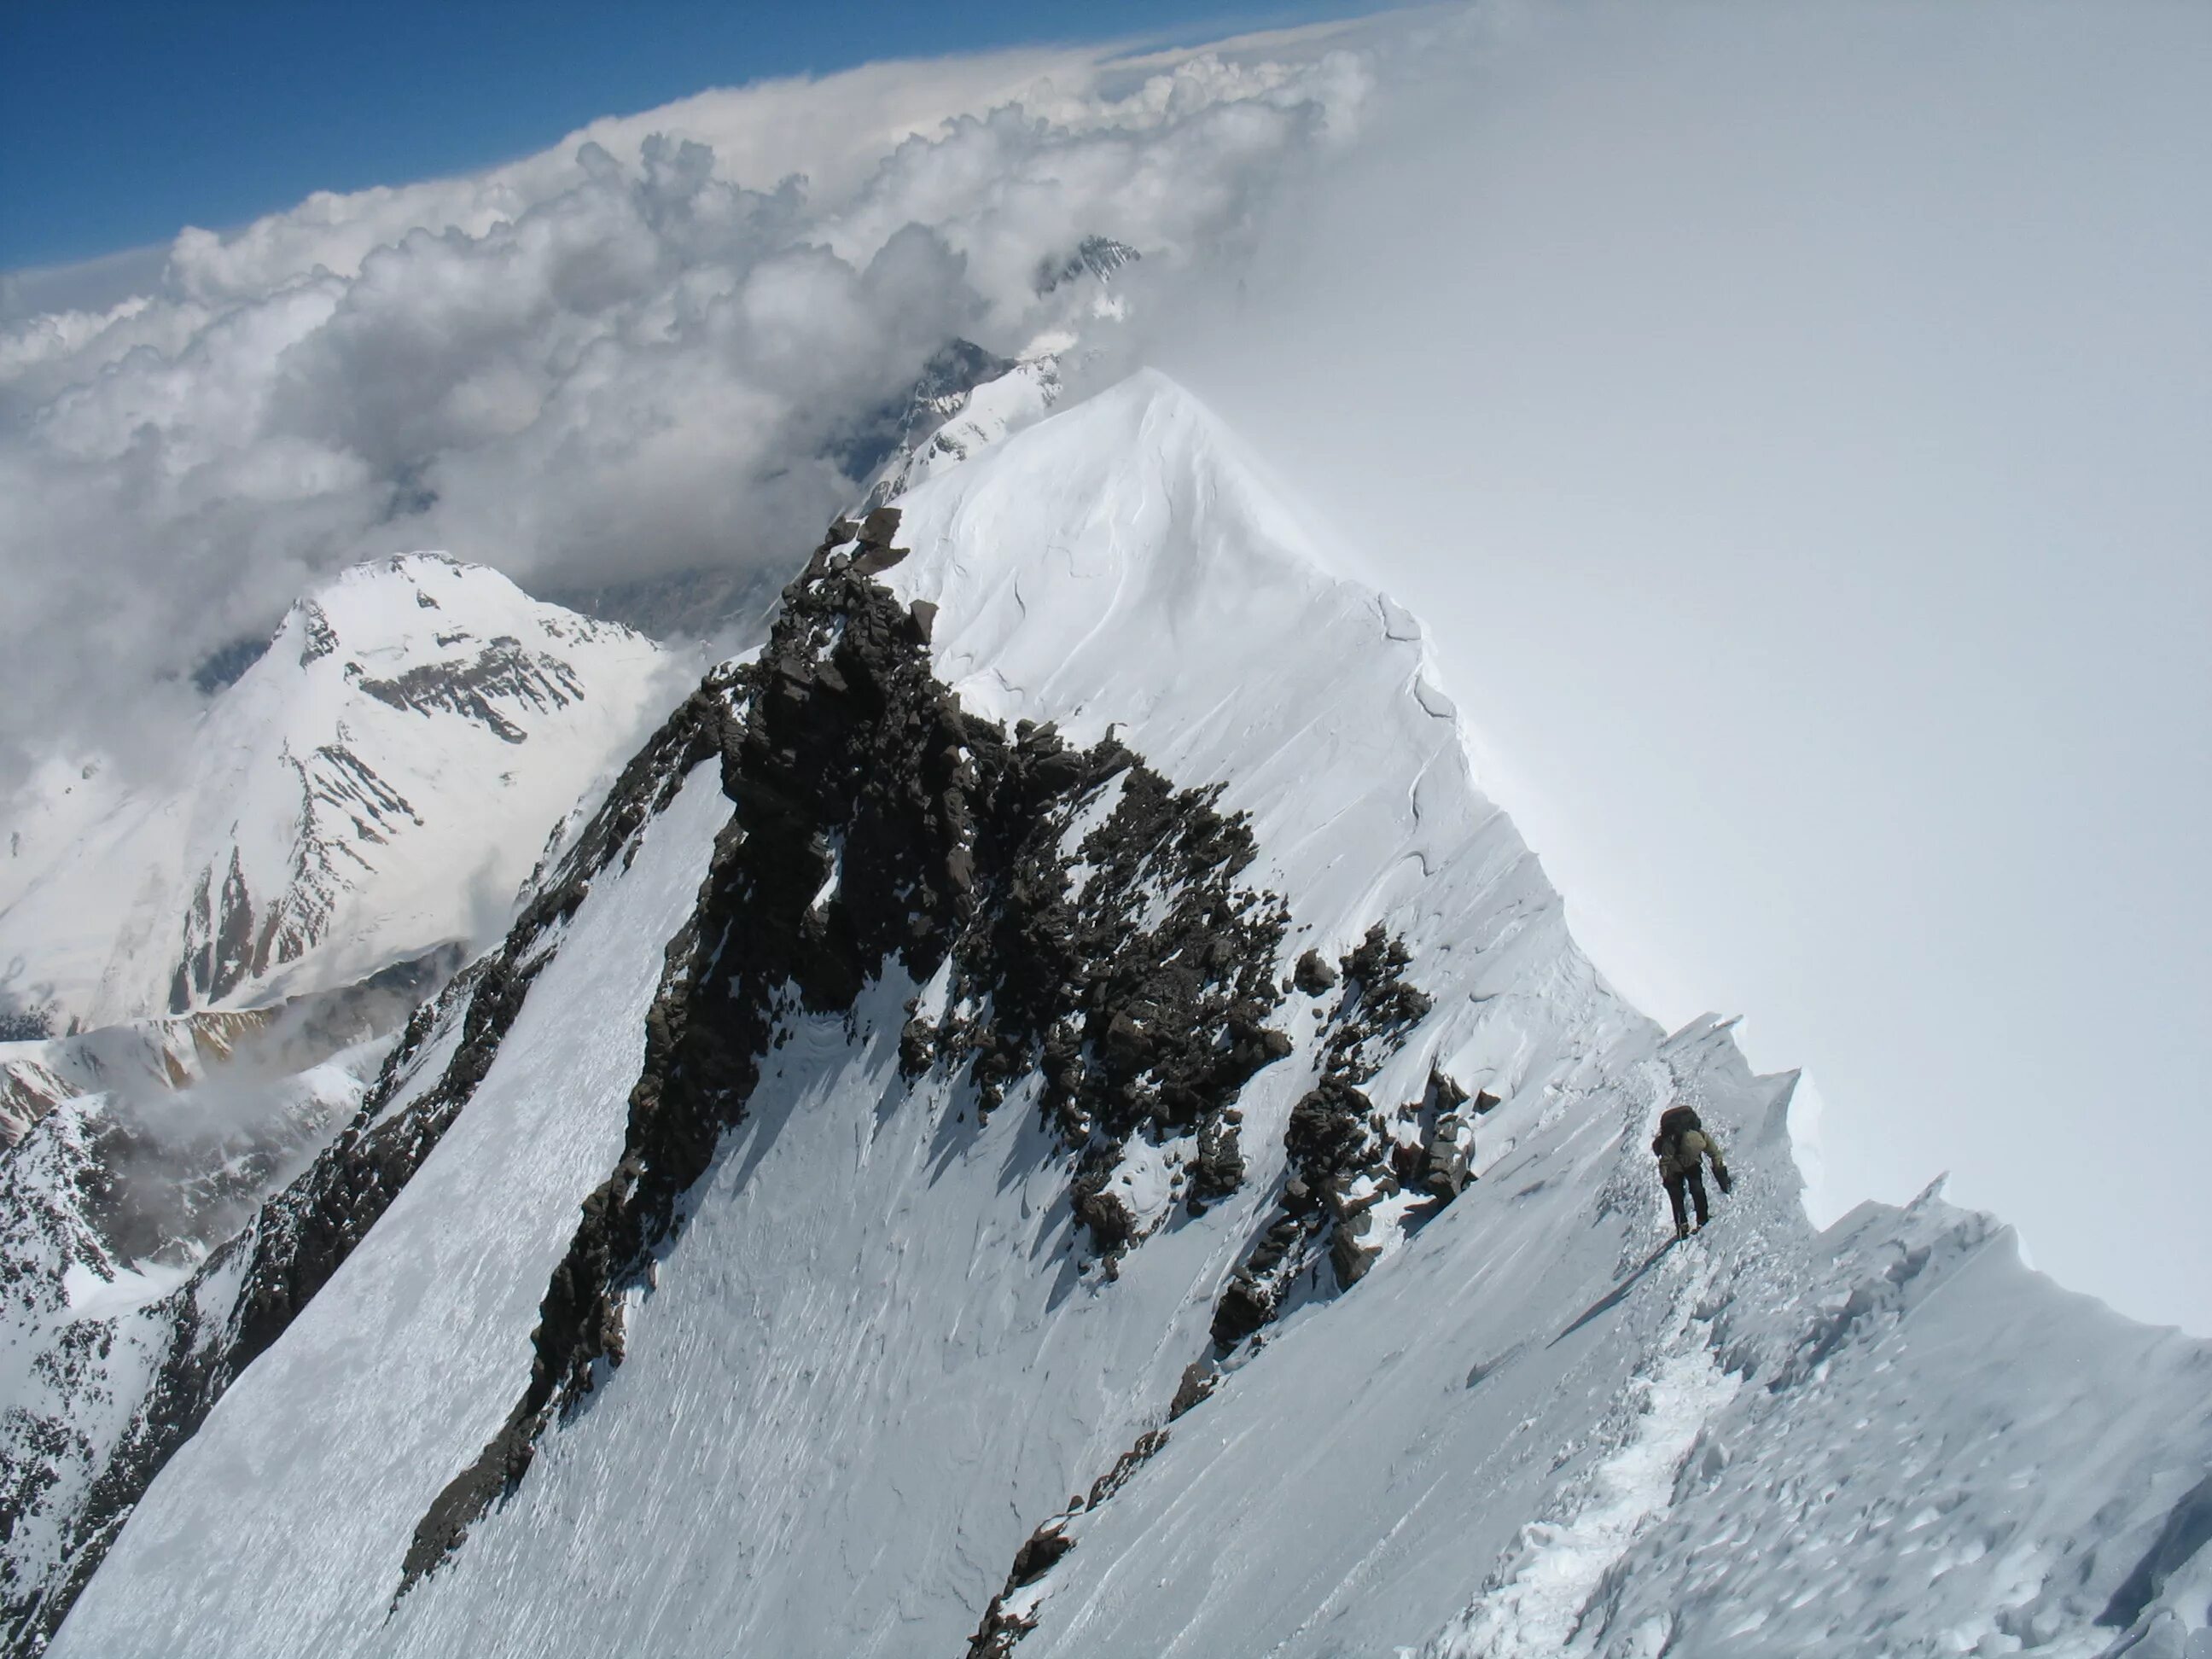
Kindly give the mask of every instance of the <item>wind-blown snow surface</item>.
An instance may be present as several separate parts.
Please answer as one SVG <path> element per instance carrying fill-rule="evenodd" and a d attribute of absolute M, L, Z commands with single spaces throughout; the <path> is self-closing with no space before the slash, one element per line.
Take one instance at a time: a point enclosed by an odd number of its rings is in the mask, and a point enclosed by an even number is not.
<path fill-rule="evenodd" d="M 931 412 L 942 416 L 938 424 L 914 440 L 902 442 L 878 469 L 864 495 L 868 505 L 898 498 L 1042 418 L 1060 395 L 1060 357 L 1073 344 L 1073 336 L 1053 333 L 1033 342 L 1008 370 L 959 393 L 933 400 Z"/>
<path fill-rule="evenodd" d="M 2132 1324 L 2022 1268 L 2008 1231 L 1929 1194 L 1902 1212 L 1870 1206 L 1814 1239 L 1794 1202 L 1783 1118 L 1787 1085 L 1752 1079 L 1717 1027 L 1702 1022 L 1664 1044 L 1623 1048 L 1619 1085 L 1490 1169 L 1475 1198 L 1446 1211 L 1383 1275 L 1321 1317 L 1292 1323 L 1261 1359 L 1236 1373 L 1110 1504 L 1069 1528 L 1078 1547 L 1054 1576 L 1024 1656 L 1414 1653 L 1428 1659 L 1509 1659 L 1512 1656 L 2100 1655 L 2123 1632 L 2094 1622 L 2205 1472 L 2212 1372 L 2203 1345 Z M 1708 1233 L 1655 1255 L 1645 1101 L 1686 1084 L 1733 1149 L 1740 1187 Z M 2204 1594 L 2167 1586 L 2185 1629 L 2204 1624 Z"/>
<path fill-rule="evenodd" d="M 175 1334 L 175 1310 L 161 1305 L 262 1201 L 304 1169 L 359 1104 L 389 1044 L 373 1040 L 294 1077 L 199 1092 L 190 1088 L 148 1103 L 104 1094 L 79 1095 L 53 1108 L 0 1161 L 0 1486 L 10 1525 L 0 1560 L 9 1627 L 19 1607 L 62 1579 L 78 1541 L 69 1529 L 155 1382 Z"/>
<path fill-rule="evenodd" d="M 129 1568 L 93 1580 L 119 1594 L 132 1634 L 100 1635 L 98 1605 L 74 1620 L 55 1650 L 85 1642 L 80 1651 L 340 1652 L 378 1625 L 392 1586 L 378 1577 L 386 1538 L 401 1544 L 453 1460 L 473 1453 L 505 1412 L 504 1378 L 527 1360 L 538 1297 L 572 1227 L 579 1173 L 605 1166 L 620 1148 L 626 1098 L 643 1057 L 645 1012 L 659 980 L 663 948 L 690 907 L 722 811 L 711 772 L 702 769 L 650 829 L 635 862 L 596 884 L 470 1103 L 379 1224 L 280 1341 L 248 1370 L 155 1484 L 187 1499 L 182 1510 L 144 1505 L 124 1534 L 161 1565 L 151 1583 Z M 215 1562 L 175 1577 L 166 1570 L 213 1547 Z M 208 1590 L 245 1598 L 209 1620 Z M 325 1596 L 303 1598 L 308 1582 L 319 1580 Z"/>
<path fill-rule="evenodd" d="M 1262 848 L 1248 879 L 1288 899 L 1286 953 L 1340 954 L 1378 921 L 1404 938 L 1433 1008 L 1365 1091 L 1382 1108 L 1419 1097 L 1434 1064 L 1503 1099 L 1478 1125 L 1480 1182 L 1342 1295 L 1316 1284 L 1115 1493 L 1068 1521 L 1074 1552 L 1022 1593 L 1030 1654 L 2097 1654 L 2125 1628 L 2205 1622 L 2184 1504 L 2212 1449 L 2205 1346 L 2130 1325 L 2025 1272 L 2001 1229 L 1929 1199 L 1814 1238 L 1799 1210 L 1784 1123 L 1790 1079 L 1754 1079 L 1715 1022 L 1668 1037 L 1614 999 L 1574 948 L 1534 859 L 1474 786 L 1453 710 L 1428 679 L 1419 628 L 1389 601 L 1329 575 L 1210 416 L 1150 374 L 1009 440 L 908 497 L 896 590 L 936 605 L 933 659 L 973 710 L 1121 736 L 1178 785 L 1221 784 Z M 1197 1217 L 1178 1210 L 1109 1278 L 1073 1248 L 1066 1167 L 1037 1124 L 1031 1079 L 979 1130 L 964 1079 L 901 1080 L 895 1051 L 910 984 L 876 985 L 848 1016 L 796 1017 L 629 1321 L 628 1354 L 444 1566 L 393 1603 L 412 1528 L 444 1483 L 477 1456 L 527 1373 L 533 1310 L 581 1200 L 613 1157 L 653 971 L 726 805 L 696 776 L 614 895 L 601 883 L 458 1123 L 363 1245 L 156 1480 L 54 1644 L 57 1655 L 958 1655 L 1026 1537 L 1162 1421 L 1228 1273 L 1273 1212 L 1287 1113 L 1316 1073 L 1316 1004 L 1293 996 L 1280 1013 L 1296 1046 L 1243 1089 L 1244 1187 Z M 1656 1257 L 1661 1209 L 1644 1143 L 1662 1103 L 1692 1098 L 1729 1146 L 1740 1182 L 1711 1233 Z"/>
<path fill-rule="evenodd" d="M 174 779 L 165 785 L 119 781 L 112 769 L 43 775 L 15 805 L 7 858 L 0 859 L 0 992 L 64 1024 L 101 1025 L 212 1006 L 237 1006 L 339 986 L 441 945 L 495 933 L 550 831 L 595 778 L 624 757 L 666 690 L 662 649 L 637 634 L 534 601 L 498 573 L 428 553 L 357 566 L 292 609 L 261 658 L 212 702 Z"/>

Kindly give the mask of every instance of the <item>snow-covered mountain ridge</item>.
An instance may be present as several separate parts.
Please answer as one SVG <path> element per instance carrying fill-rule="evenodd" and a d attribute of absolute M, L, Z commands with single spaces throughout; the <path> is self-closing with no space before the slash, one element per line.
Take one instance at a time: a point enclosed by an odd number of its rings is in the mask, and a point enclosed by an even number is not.
<path fill-rule="evenodd" d="M 1063 395 L 1063 368 L 1097 354 L 1096 337 L 1125 320 L 1127 301 L 1113 290 L 1115 275 L 1142 258 L 1137 250 L 1109 238 L 1091 234 L 1061 260 L 1042 263 L 1035 283 L 1040 296 L 1060 291 L 1059 318 L 1010 359 L 1000 359 L 967 341 L 956 339 L 925 371 L 901 426 L 897 442 L 868 475 L 860 507 L 863 512 L 892 501 L 1042 418 Z"/>
<path fill-rule="evenodd" d="M 864 512 L 900 498 L 940 472 L 945 472 L 1045 416 L 1061 394 L 1060 356 L 1075 343 L 1072 334 L 1053 333 L 1038 337 L 1018 358 L 970 366 L 981 371 L 970 383 L 927 395 L 920 388 L 898 444 L 870 476 L 861 504 Z"/>
<path fill-rule="evenodd" d="M 629 745 L 662 688 L 663 652 L 641 635 L 533 601 L 497 572 L 420 553 L 355 568 L 291 609 L 263 656 L 213 701 L 172 780 L 120 781 L 111 769 L 42 778 L 15 804 L 8 859 L 0 861 L 0 965 L 11 1000 L 70 1029 L 265 1002 L 342 986 L 497 924 L 550 830 Z"/>
<path fill-rule="evenodd" d="M 457 943 L 374 972 L 354 983 L 277 1002 L 237 1009 L 215 1009 L 97 1028 L 65 1036 L 0 1043 L 0 1145 L 15 1145 L 38 1119 L 63 1102 L 95 1094 L 118 1093 L 134 1097 L 215 1082 L 246 1082 L 305 1071 L 343 1049 L 395 1030 L 465 962 L 465 950 Z"/>
<path fill-rule="evenodd" d="M 1930 1197 L 1813 1236 L 1797 1204 L 1784 1079 L 1753 1078 L 1717 1021 L 1668 1036 L 1618 1001 L 1575 949 L 1536 862 L 1480 790 L 1411 617 L 1327 568 L 1232 439 L 1177 387 L 1148 374 L 1004 441 L 817 550 L 758 660 L 718 669 L 639 757 L 496 955 L 412 1027 L 349 1131 L 254 1229 L 273 1298 L 199 1284 L 200 1307 L 254 1309 L 255 1346 L 149 1486 L 52 1644 L 55 1653 L 1529 1654 L 2192 1653 L 2207 1620 L 2212 1350 L 2129 1324 L 2026 1272 L 2001 1229 Z M 1661 1254 L 1649 1123 L 1671 1099 L 1692 1099 L 1729 1148 L 1739 1185 L 1706 1236 Z"/>
<path fill-rule="evenodd" d="M 413 1177 L 468 1098 L 595 874 L 619 855 L 627 868 L 660 785 L 699 731 L 694 697 L 624 770 L 611 794 L 544 872 L 501 949 L 467 968 L 390 1040 L 252 1090 L 254 1111 L 240 1113 L 240 1085 L 225 1074 L 215 1111 L 202 1110 L 194 1090 L 131 1106 L 100 1094 L 59 1103 L 0 1164 L 9 1224 L 0 1230 L 0 1282 L 10 1297 L 0 1328 L 15 1367 L 0 1412 L 0 1607 L 10 1651 L 40 1652 L 148 1483 L 245 1367 L 282 1334 Z M 228 1207 L 261 1198 L 278 1162 L 290 1183 L 231 1231 L 182 1223 L 215 1206 L 184 1201 L 202 1190 Z"/>

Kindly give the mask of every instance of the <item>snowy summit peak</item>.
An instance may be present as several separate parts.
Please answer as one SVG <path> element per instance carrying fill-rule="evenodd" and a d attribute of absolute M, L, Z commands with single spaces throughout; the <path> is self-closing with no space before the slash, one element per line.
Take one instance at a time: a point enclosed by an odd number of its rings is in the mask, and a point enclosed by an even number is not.
<path fill-rule="evenodd" d="M 1176 560 L 1241 556 L 1291 574 L 1298 568 L 1327 578 L 1343 562 L 1312 534 L 1261 458 L 1196 395 L 1160 370 L 1146 368 L 903 498 L 905 538 L 918 550 L 947 513 L 980 509 L 1006 520 L 1010 528 L 1048 537 L 1055 546 L 1099 553 L 1109 542 L 1131 557 Z"/>
<path fill-rule="evenodd" d="M 365 653 L 386 658 L 399 652 L 417 659 L 459 653 L 471 641 L 507 634 L 553 640 L 596 635 L 611 638 L 629 633 L 619 624 L 589 621 L 536 601 L 498 570 L 459 561 L 442 552 L 422 551 L 359 562 L 343 570 L 294 604 L 272 638 L 267 655 L 281 664 L 289 657 L 304 668 L 327 654 Z"/>
<path fill-rule="evenodd" d="M 648 713 L 665 653 L 637 633 L 534 600 L 501 573 L 436 553 L 410 553 L 352 566 L 294 604 L 263 653 L 205 709 L 178 781 L 164 789 L 99 770 L 67 779 L 66 811 L 32 801 L 0 881 L 0 962 L 20 964 L 4 989 L 19 1006 L 46 1011 L 53 1025 L 99 1024 L 332 988 L 473 933 L 509 899 L 553 827 Z"/>
<path fill-rule="evenodd" d="M 1178 725 L 1228 706 L 1293 708 L 1335 697 L 1338 682 L 1378 672 L 1396 688 L 1390 706 L 1407 714 L 1424 743 L 1443 738 L 1468 768 L 1453 704 L 1443 695 L 1419 624 L 1390 599 L 1339 574 L 1348 561 L 1314 534 L 1259 457 L 1195 395 L 1164 373 L 1146 368 L 902 496 L 900 541 L 913 555 L 884 578 L 900 593 L 938 606 L 933 655 L 969 706 L 1054 719 L 1081 737 L 1151 711 Z M 1204 775 L 1227 777 L 1249 758 L 1221 751 L 1202 763 Z M 1164 755 L 1173 758 L 1184 738 L 1171 735 Z"/>

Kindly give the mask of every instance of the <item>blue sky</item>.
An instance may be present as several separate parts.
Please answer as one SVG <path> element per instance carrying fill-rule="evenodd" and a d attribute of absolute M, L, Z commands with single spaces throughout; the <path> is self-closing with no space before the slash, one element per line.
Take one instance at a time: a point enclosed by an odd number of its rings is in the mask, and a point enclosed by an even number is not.
<path fill-rule="evenodd" d="M 1135 36 L 1187 42 L 1247 28 L 1375 9 L 1371 5 L 1125 0 L 1109 9 L 1059 0 L 965 0 L 953 6 L 883 3 L 726 5 L 672 0 L 643 9 L 556 0 L 336 3 L 331 0 L 197 0 L 189 4 L 122 0 L 45 3 L 0 3 L 0 270 L 69 263 L 166 240 L 185 223 L 222 228 L 287 206 L 317 189 L 343 191 L 474 169 L 541 149 L 594 117 L 642 110 L 709 87 L 883 60 L 1040 42 Z"/>

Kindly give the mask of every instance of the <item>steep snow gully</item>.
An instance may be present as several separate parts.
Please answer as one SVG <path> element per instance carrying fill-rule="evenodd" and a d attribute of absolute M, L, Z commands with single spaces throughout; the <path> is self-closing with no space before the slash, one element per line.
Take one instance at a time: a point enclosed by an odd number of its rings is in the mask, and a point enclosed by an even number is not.
<path fill-rule="evenodd" d="M 964 462 L 817 550 L 759 657 L 717 668 L 629 772 L 503 947 L 412 1026 L 330 1158 L 411 1123 L 389 1191 L 263 1319 L 253 1357 L 158 1470 L 52 1643 L 55 1655 L 1611 1655 L 2204 1654 L 2212 1348 L 2130 1324 L 2026 1271 L 2004 1229 L 1929 1195 L 1814 1235 L 1802 1216 L 1785 1121 L 1791 1079 L 1752 1076 L 1720 1021 L 1666 1035 L 1618 1001 L 1577 951 L 1536 863 L 1476 784 L 1416 626 L 1386 599 L 1331 574 L 1232 441 L 1178 387 L 1146 374 Z M 1723 1139 L 1739 1186 L 1705 1235 L 1667 1250 L 1644 1141 L 1660 1108 L 1686 1097 Z M 270 1207 L 304 1237 L 339 1197 L 311 1173 Z"/>

